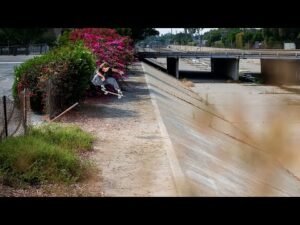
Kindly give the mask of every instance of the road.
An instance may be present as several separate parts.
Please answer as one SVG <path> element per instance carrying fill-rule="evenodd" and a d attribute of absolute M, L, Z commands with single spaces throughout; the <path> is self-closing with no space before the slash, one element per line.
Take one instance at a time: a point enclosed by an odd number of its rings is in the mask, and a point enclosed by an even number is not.
<path fill-rule="evenodd" d="M 14 68 L 27 60 L 34 57 L 35 56 L 31 55 L 29 56 L 0 56 L 0 96 L 6 95 L 7 96 L 11 97 L 12 95 L 12 87 L 14 80 Z"/>
<path fill-rule="evenodd" d="M 18 66 L 22 63 L 29 59 L 30 59 L 36 56 L 37 55 L 31 55 L 25 56 L 27 55 L 9 56 L 0 56 L 0 96 L 6 95 L 9 99 L 13 100 L 12 91 L 12 87 L 14 80 L 14 68 Z M 29 119 L 28 117 L 28 122 L 32 123 L 33 124 L 37 124 L 41 123 L 43 119 L 42 115 L 38 115 L 33 113 L 31 113 Z"/>

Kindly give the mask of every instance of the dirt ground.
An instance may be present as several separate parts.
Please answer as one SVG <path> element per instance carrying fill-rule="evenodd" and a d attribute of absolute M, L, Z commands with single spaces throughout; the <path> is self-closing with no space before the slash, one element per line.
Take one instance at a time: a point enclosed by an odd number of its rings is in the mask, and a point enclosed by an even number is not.
<path fill-rule="evenodd" d="M 166 147 L 165 142 L 161 135 L 159 125 L 153 107 L 141 65 L 138 63 L 132 66 L 131 74 L 127 80 L 124 93 L 125 97 L 119 100 L 116 96 L 98 97 L 90 98 L 85 101 L 76 112 L 72 112 L 63 118 L 63 122 L 76 124 L 97 137 L 94 147 L 95 152 L 92 157 L 97 167 L 101 169 L 101 181 L 95 179 L 94 191 L 99 193 L 103 192 L 104 196 L 175 196 L 176 192 L 166 152 Z"/>

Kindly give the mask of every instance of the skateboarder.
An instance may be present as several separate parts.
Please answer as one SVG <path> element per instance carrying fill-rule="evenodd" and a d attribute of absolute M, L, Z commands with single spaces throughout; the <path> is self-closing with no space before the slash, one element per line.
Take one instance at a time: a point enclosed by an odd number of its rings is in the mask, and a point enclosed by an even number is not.
<path fill-rule="evenodd" d="M 92 80 L 92 83 L 96 86 L 100 86 L 102 91 L 106 94 L 108 93 L 110 93 L 106 90 L 105 85 L 108 84 L 112 85 L 117 92 L 119 94 L 117 94 L 119 99 L 123 96 L 122 92 L 116 80 L 112 75 L 113 71 L 114 72 L 118 73 L 123 76 L 124 72 L 117 69 L 111 68 L 108 63 L 104 62 L 96 69 L 95 74 Z"/>

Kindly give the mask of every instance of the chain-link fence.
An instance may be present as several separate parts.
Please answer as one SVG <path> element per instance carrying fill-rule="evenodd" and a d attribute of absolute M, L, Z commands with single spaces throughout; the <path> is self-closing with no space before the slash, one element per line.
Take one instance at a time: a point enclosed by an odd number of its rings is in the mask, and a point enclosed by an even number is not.
<path fill-rule="evenodd" d="M 21 135 L 25 134 L 28 127 L 31 123 L 31 119 L 30 100 L 29 93 L 24 89 L 20 94 L 20 102 L 16 102 L 11 98 L 6 96 L 2 96 L 0 102 L 0 140 L 10 136 L 14 136 Z"/>

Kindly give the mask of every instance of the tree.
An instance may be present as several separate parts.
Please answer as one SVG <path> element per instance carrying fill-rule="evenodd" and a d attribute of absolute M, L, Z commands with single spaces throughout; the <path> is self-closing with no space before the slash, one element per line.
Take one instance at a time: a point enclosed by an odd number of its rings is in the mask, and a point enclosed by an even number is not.
<path fill-rule="evenodd" d="M 237 33 L 236 36 L 236 47 L 239 48 L 243 48 L 244 40 L 244 32 L 239 32 L 241 33 Z"/>
<path fill-rule="evenodd" d="M 221 39 L 221 35 L 222 37 L 220 30 L 221 29 L 217 29 L 215 30 L 211 30 L 208 32 L 204 33 L 203 38 L 204 39 L 208 41 L 208 45 L 211 46 L 217 41 L 220 41 Z"/>
<path fill-rule="evenodd" d="M 197 29 L 198 28 L 184 28 L 184 33 L 187 34 L 191 34 L 192 35 L 196 33 Z"/>
<path fill-rule="evenodd" d="M 173 36 L 173 40 L 176 44 L 183 45 L 187 45 L 189 43 L 193 41 L 193 39 L 191 35 L 192 34 L 179 33 Z"/>
<path fill-rule="evenodd" d="M 300 28 L 264 28 L 263 31 L 263 37 L 265 42 L 268 47 L 276 47 L 281 46 L 282 48 L 283 42 L 293 42 L 297 43 L 299 40 L 298 41 L 298 36 L 300 33 Z"/>
<path fill-rule="evenodd" d="M 117 31 L 120 35 L 125 36 L 130 36 L 134 43 L 135 43 L 139 41 L 144 39 L 149 36 L 154 36 L 159 35 L 159 32 L 156 30 L 152 28 L 116 28 Z"/>
<path fill-rule="evenodd" d="M 46 35 L 49 30 L 50 29 L 44 28 L 1 28 L 0 31 L 0 44 L 3 45 L 8 45 L 6 44 L 13 45 L 26 45 L 41 42 L 51 43 L 55 41 L 56 37 L 53 35 Z"/>
<path fill-rule="evenodd" d="M 224 47 L 230 47 L 228 48 L 238 47 L 236 46 L 241 47 L 246 43 L 250 46 L 257 41 L 262 41 L 263 39 L 262 35 L 262 31 L 261 29 L 247 28 L 218 28 L 220 29 L 211 30 L 205 33 L 204 32 L 203 38 L 208 41 L 208 45 L 210 46 L 214 46 L 217 44 L 218 46 L 222 46 L 221 41 L 224 45 Z M 237 34 L 241 33 L 242 32 L 245 34 L 241 36 L 237 35 L 240 39 L 236 40 Z M 238 44 L 236 43 L 239 42 Z"/>

